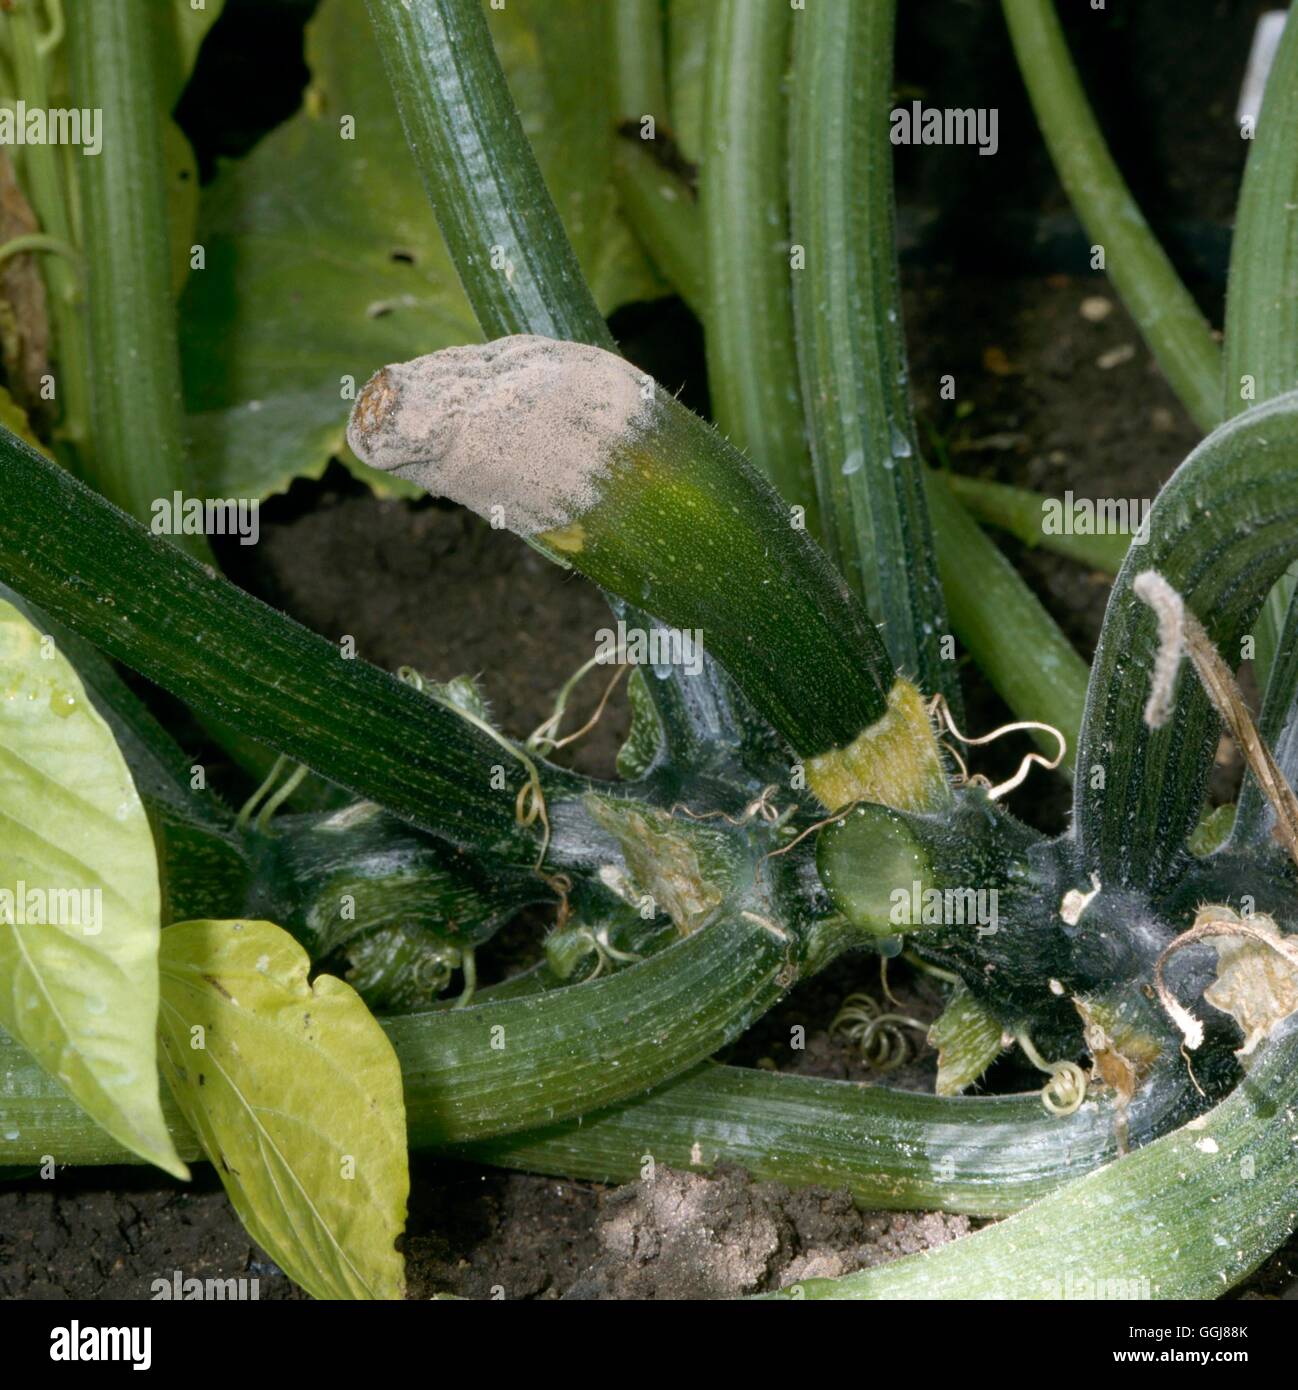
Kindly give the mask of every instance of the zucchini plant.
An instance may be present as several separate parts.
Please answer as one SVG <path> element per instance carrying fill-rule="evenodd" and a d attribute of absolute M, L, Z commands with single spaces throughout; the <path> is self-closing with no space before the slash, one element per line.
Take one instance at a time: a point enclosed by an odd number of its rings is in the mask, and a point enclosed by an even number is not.
<path fill-rule="evenodd" d="M 1051 1296 L 1068 1276 L 1143 1278 L 1156 1296 L 1214 1297 L 1253 1270 L 1291 1231 L 1295 1086 L 1298 608 L 1274 622 L 1256 726 L 1229 672 L 1298 551 L 1298 289 L 1292 275 L 1298 27 L 1280 45 L 1241 198 L 1223 352 L 1138 215 L 1093 121 L 1047 0 L 1004 0 L 1009 31 L 1061 177 L 1171 383 L 1207 433 L 1156 499 L 1146 542 L 1122 556 L 1090 671 L 921 450 L 911 407 L 897 280 L 889 138 L 894 5 L 732 0 L 671 10 L 668 46 L 657 0 L 614 0 L 594 36 L 574 5 L 513 0 L 505 13 L 456 0 L 323 0 L 308 39 L 315 78 L 302 112 L 213 184 L 200 224 L 166 204 L 168 113 L 201 34 L 178 3 L 164 45 L 129 0 L 45 6 L 15 0 L 3 36 L 13 94 L 114 113 L 101 166 L 32 146 L 17 170 L 40 227 L 0 256 L 42 260 L 58 395 L 43 414 L 11 389 L 0 447 L 0 822 L 0 1159 L 11 1166 L 211 1160 L 249 1230 L 302 1287 L 320 1296 L 398 1296 L 408 1145 L 571 1178 L 633 1179 L 646 1153 L 677 1166 L 738 1162 L 763 1179 L 844 1186 L 858 1202 L 1008 1218 L 931 1256 L 797 1288 L 798 1296 Z M 147 524 L 158 497 L 275 491 L 336 452 L 378 489 L 450 497 L 601 588 L 617 620 L 633 718 L 613 781 L 556 764 L 570 688 L 531 738 L 500 728 L 473 680 L 377 669 L 222 577 L 201 538 L 166 537 Z M 847 951 L 909 959 L 947 989 L 934 1096 L 746 1070 L 710 1062 L 793 988 Z M 968 654 L 1043 750 L 1024 760 L 1072 778 L 1074 821 L 1052 839 L 1010 814 L 964 735 L 959 660 Z M 703 321 L 716 422 L 705 421 L 618 353 L 603 311 L 650 286 L 674 288 Z M 521 53 L 555 55 L 578 32 L 612 89 L 560 131 L 587 140 L 598 188 L 539 164 L 500 61 L 531 102 L 551 99 Z M 225 805 L 119 665 L 162 687 L 264 780 L 240 812 Z M 529 905 L 551 920 L 531 969 L 479 989 L 475 954 Z M 1205 815 L 1207 778 L 1224 724 L 1249 764 L 1230 828 Z M 350 311 L 290 355 L 284 321 L 318 286 Z M 1040 1091 L 964 1095 L 1009 1046 L 1042 1074 Z M 310 170 L 300 201 L 275 195 L 291 167 Z M 172 247 L 187 285 L 175 326 Z M 994 520 L 1024 499 L 974 500 Z"/>

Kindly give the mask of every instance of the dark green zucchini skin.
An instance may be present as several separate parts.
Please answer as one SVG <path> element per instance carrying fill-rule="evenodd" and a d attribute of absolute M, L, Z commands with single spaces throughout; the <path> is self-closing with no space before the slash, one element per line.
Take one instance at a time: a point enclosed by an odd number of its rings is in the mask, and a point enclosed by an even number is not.
<path fill-rule="evenodd" d="M 1087 1106 L 1067 1118 L 1047 1114 L 1037 1095 L 945 1097 L 709 1063 L 644 1096 L 559 1125 L 471 1144 L 460 1152 L 497 1166 L 608 1183 L 634 1182 L 642 1176 L 643 1156 L 652 1152 L 656 1163 L 689 1170 L 737 1163 L 758 1180 L 846 1189 L 866 1209 L 935 1209 L 989 1216 L 1006 1216 L 1119 1153 L 1115 1105 Z M 1208 1105 L 1177 1060 L 1156 1070 L 1133 1098 L 1124 1115 L 1127 1147 L 1135 1148 L 1193 1118 Z"/>
<path fill-rule="evenodd" d="M 1174 1050 L 1178 1040 L 1168 1021 L 1144 995 L 1159 955 L 1177 935 L 1189 927 L 1203 902 L 1239 903 L 1244 893 L 1283 926 L 1293 926 L 1298 916 L 1294 869 L 1279 859 L 1223 850 L 1201 861 L 1186 853 L 1168 891 L 1157 894 L 1100 885 L 1075 923 L 1060 914 L 1067 892 L 1093 889 L 1075 840 L 1067 836 L 1051 840 L 1025 826 L 977 787 L 963 789 L 950 816 L 916 815 L 863 807 L 823 833 L 817 854 L 820 873 L 836 902 L 850 918 L 866 897 L 852 878 L 854 866 L 876 868 L 869 844 L 882 814 L 913 836 L 924 886 L 944 890 L 996 891 L 997 920 L 994 931 L 979 923 L 944 923 L 903 928 L 906 940 L 924 959 L 957 973 L 974 995 L 1010 1030 L 1027 1029 L 1041 1051 L 1054 1059 L 1082 1055 L 1082 1021 L 1073 999 L 1124 1000 L 1152 1035 Z M 1204 1019 L 1212 1045 L 1195 1067 L 1205 1085 L 1224 1084 L 1239 1074 L 1230 1051 L 1239 1039 L 1225 1015 L 1208 1010 Z M 1169 964 L 1169 982 L 1188 998 L 1212 981 L 1211 965 L 1188 952 Z M 910 887 L 900 878 L 887 889 Z"/>
<path fill-rule="evenodd" d="M 528 904 L 555 900 L 555 892 L 533 871 L 508 865 L 485 865 L 453 847 L 410 827 L 371 804 L 359 803 L 339 812 L 275 818 L 266 831 L 248 831 L 247 843 L 252 873 L 245 913 L 276 922 L 297 938 L 316 962 L 338 958 L 348 969 L 361 966 L 367 1000 L 376 1007 L 432 1002 L 436 988 L 417 995 L 419 978 L 428 981 L 460 963 L 460 953 L 482 944 Z"/>
<path fill-rule="evenodd" d="M 808 534 L 790 524 L 789 509 L 738 450 L 661 388 L 655 388 L 654 405 L 637 431 L 609 444 L 609 476 L 597 501 L 568 528 L 532 537 L 539 549 L 560 564 L 574 568 L 626 602 L 648 609 L 669 627 L 700 632 L 703 647 L 718 660 L 766 720 L 800 755 L 810 757 L 849 743 L 883 716 L 896 673 L 868 614 Z"/>
<path fill-rule="evenodd" d="M 201 919 L 222 920 L 245 915 L 252 882 L 252 871 L 244 838 L 231 828 L 222 827 L 187 813 L 170 803 L 143 796 L 157 852 L 164 924 Z"/>

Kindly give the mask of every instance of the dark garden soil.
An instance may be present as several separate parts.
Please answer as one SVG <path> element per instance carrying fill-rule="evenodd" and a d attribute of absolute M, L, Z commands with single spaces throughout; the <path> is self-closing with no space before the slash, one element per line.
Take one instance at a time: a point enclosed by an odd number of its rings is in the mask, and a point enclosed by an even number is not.
<path fill-rule="evenodd" d="M 754 1183 L 736 1169 L 707 1176 L 659 1170 L 654 1181 L 610 1189 L 423 1158 L 414 1161 L 407 1253 L 410 1294 L 516 1298 L 723 1297 L 776 1287 L 798 1277 L 839 1274 L 949 1241 L 978 1223 L 948 1215 L 857 1212 L 845 1194 Z M 1070 272 L 1066 245 L 1052 269 L 1021 277 L 937 238 L 905 259 L 907 325 L 922 438 L 937 431 L 957 471 L 1078 497 L 1151 497 L 1198 438 L 1103 277 Z M 261 544 L 222 556 L 235 579 L 324 635 L 354 635 L 361 655 L 388 669 L 407 663 L 440 680 L 463 672 L 479 676 L 501 725 L 522 734 L 545 718 L 557 687 L 589 654 L 608 611 L 590 586 L 555 569 L 517 540 L 437 503 L 377 502 L 337 468 L 263 507 Z M 210 1169 L 184 1187 L 142 1169 L 62 1171 L 53 1183 L 30 1179 L 0 1187 L 0 1298 L 146 1298 L 158 1278 L 257 1276 L 261 1298 L 302 1297 L 246 1237 Z M 1244 154 L 1209 134 L 1234 99 L 1250 26 L 1238 17 L 1247 6 L 1211 6 L 1216 46 L 1174 6 L 1153 3 L 1137 12 L 1164 14 L 1181 40 L 1164 47 L 1133 18 L 1132 48 L 1162 55 L 1147 71 L 1132 118 L 1145 123 L 1148 166 L 1181 171 L 1164 185 L 1136 190 L 1164 212 L 1169 228 L 1196 217 L 1205 262 L 1227 221 Z M 884 1079 L 827 1028 L 847 993 L 881 993 L 877 961 L 855 956 L 801 987 L 732 1049 L 727 1059 L 738 1064 L 914 1088 L 932 1087 L 934 1056 L 916 1032 L 914 1057 Z M 1091 654 L 1103 614 L 1108 578 L 1005 539 L 1004 547 L 1084 655 Z M 697 330 L 677 305 L 625 312 L 616 324 L 632 357 L 702 407 Z M 1010 802 L 1019 815 L 1050 832 L 1066 825 L 1067 792 L 1039 773 Z M 628 720 L 618 697 L 573 757 L 584 771 L 608 774 Z M 1022 166 L 1029 188 L 1022 225 L 1047 226 L 1063 206 L 1037 155 Z M 1298 1243 L 1291 1243 L 1246 1286 L 1250 1295 L 1298 1297 Z M 930 982 L 897 965 L 889 981 L 905 1012 L 928 1022 L 940 1006 Z M 999 700 L 970 672 L 968 725 L 980 733 L 1009 718 Z M 502 955 L 525 960 L 546 927 L 541 917 L 509 930 Z M 1039 1084 L 1004 1060 L 988 1080 L 1002 1090 Z M 937 378 L 954 373 L 964 414 L 937 398 Z M 1019 754 L 1008 747 L 977 763 L 994 775 L 1014 766 Z M 1221 283 L 1206 279 L 1204 307 L 1220 323 Z M 942 45 L 932 34 L 902 35 L 917 54 Z M 904 205 L 902 226 L 941 222 Z M 791 1024 L 806 1026 L 806 1048 L 789 1050 Z M 590 711 L 599 686 L 591 682 L 573 726 Z M 922 177 L 909 182 L 922 207 L 931 206 Z M 973 51 L 1005 40 L 970 37 Z M 978 216 L 978 207 L 954 207 L 952 217 Z M 1226 764 L 1220 794 L 1232 794 Z"/>

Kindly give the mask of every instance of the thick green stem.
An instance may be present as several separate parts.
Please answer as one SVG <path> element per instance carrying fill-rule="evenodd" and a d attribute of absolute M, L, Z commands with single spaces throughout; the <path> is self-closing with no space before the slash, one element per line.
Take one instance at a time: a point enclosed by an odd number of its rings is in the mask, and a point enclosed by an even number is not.
<path fill-rule="evenodd" d="M 663 167 L 653 144 L 629 135 L 620 141 L 615 152 L 614 172 L 619 196 L 624 211 L 659 272 L 701 321 L 707 312 L 705 272 L 694 238 L 700 229 L 695 194 L 683 180 Z"/>
<path fill-rule="evenodd" d="M 1298 1139 L 1298 1042 L 1291 1025 L 1284 1037 L 1273 1038 L 1233 1094 L 1207 1114 L 1122 1159 L 1065 1186 L 1015 1216 L 944 1247 L 834 1280 L 808 1280 L 780 1296 L 813 1299 L 1209 1299 L 1218 1297 L 1256 1268 L 1294 1230 L 1294 1146 Z"/>
<path fill-rule="evenodd" d="M 411 1146 L 421 1148 L 458 1144 L 546 1124 L 613 1104 L 649 1089 L 698 1064 L 741 1033 L 791 986 L 799 974 L 799 945 L 793 933 L 764 918 L 735 911 L 646 960 L 607 977 L 570 988 L 451 1011 L 442 1010 L 387 1019 L 383 1024 L 401 1061 Z M 97 1163 L 121 1161 L 122 1153 L 11 1040 L 0 1033 L 0 1153 L 15 1161 L 49 1152 L 61 1162 Z M 2 1136 L 16 1129 L 20 1137 L 4 1144 Z"/>
<path fill-rule="evenodd" d="M 670 127 L 661 0 L 612 0 L 609 6 L 610 40 L 613 60 L 612 101 L 624 136 L 615 149 L 614 174 L 622 206 L 659 270 L 701 321 L 706 314 L 704 269 L 694 240 L 702 232 L 693 189 L 666 164 L 676 155 Z M 652 136 L 645 127 L 644 117 L 653 117 Z"/>
<path fill-rule="evenodd" d="M 1022 578 L 959 506 L 943 505 L 943 498 L 930 495 L 928 505 L 951 626 L 1016 716 L 1050 723 L 1075 737 L 1086 690 L 1087 667 Z M 659 266 L 665 268 L 686 255 L 695 275 L 699 274 L 697 213 L 690 203 L 688 186 L 674 173 L 661 169 L 656 177 L 672 194 L 672 245 L 664 242 L 668 230 L 656 218 L 633 223 Z M 1033 634 L 1030 650 L 1046 653 L 1045 671 L 1036 672 L 1016 634 L 1020 627 Z M 1054 740 L 1043 734 L 1038 741 L 1053 753 Z"/>
<path fill-rule="evenodd" d="M 1153 729 L 1143 720 L 1161 644 L 1155 613 L 1132 593 L 1132 583 L 1141 571 L 1156 570 L 1199 617 L 1232 669 L 1241 661 L 1241 641 L 1275 581 L 1298 556 L 1298 390 L 1264 403 L 1220 426 L 1185 460 L 1160 492 L 1151 512 L 1148 543 L 1132 549 L 1115 582 L 1091 673 L 1075 786 L 1075 828 L 1084 869 L 1098 874 L 1104 888 L 1133 887 L 1157 894 L 1183 873 L 1186 842 L 1199 817 L 1222 721 L 1191 671 L 1182 671 L 1169 692 L 1176 695 L 1166 722 Z"/>
<path fill-rule="evenodd" d="M 440 704 L 268 607 L 148 531 L 5 430 L 0 435 L 0 487 L 5 523 L 0 530 L 0 579 L 53 616 L 188 703 L 287 754 L 361 797 L 376 800 L 412 823 L 450 840 L 530 862 L 536 855 L 536 828 L 524 829 L 517 824 L 515 800 L 527 776 L 509 752 Z M 547 786 L 578 785 L 566 773 L 547 769 Z"/>
<path fill-rule="evenodd" d="M 1287 22 L 1272 66 L 1241 189 L 1232 246 L 1226 312 L 1223 376 L 1223 414 L 1228 417 L 1253 404 L 1298 386 L 1298 142 L 1293 137 L 1298 124 L 1298 24 Z M 1272 666 L 1295 581 L 1290 573 L 1274 587 L 1257 625 L 1256 670 L 1263 681 Z"/>
<path fill-rule="evenodd" d="M 1242 182 L 1232 246 L 1227 299 L 1221 408 L 1224 416 L 1236 414 L 1253 404 L 1298 387 L 1298 144 L 1293 137 L 1298 124 L 1298 23 L 1286 24 L 1271 69 L 1255 135 Z"/>
<path fill-rule="evenodd" d="M 48 290 L 54 329 L 54 351 L 59 367 L 56 389 L 62 408 L 56 436 L 73 446 L 83 467 L 91 461 L 92 451 L 84 329 L 81 319 L 82 296 L 81 271 L 69 259 L 62 255 L 45 257 L 42 266 Z M 22 148 L 27 190 L 43 231 L 63 245 L 77 245 L 65 187 L 59 146 L 33 143 Z M 35 19 L 39 0 L 20 0 L 5 20 L 10 34 L 17 91 L 30 108 L 47 109 L 50 105 L 47 75 L 48 54 L 42 52 Z M 103 156 L 77 156 L 91 164 Z"/>
<path fill-rule="evenodd" d="M 709 44 L 705 138 L 700 197 L 705 233 L 708 310 L 705 329 L 713 416 L 724 433 L 745 450 L 787 503 L 802 507 L 809 531 L 820 535 L 819 512 L 799 394 L 791 299 L 786 168 L 786 106 L 781 94 L 788 63 L 791 11 L 786 0 L 715 0 Z"/>
<path fill-rule="evenodd" d="M 547 1127 L 453 1146 L 453 1152 L 493 1165 L 613 1184 L 640 1179 L 646 1154 L 663 1166 L 709 1170 L 722 1163 L 739 1164 L 758 1180 L 846 1189 L 864 1209 L 941 1209 L 985 1216 L 1006 1216 L 1116 1156 L 1113 1105 L 1089 1106 L 1065 1120 L 1045 1113 L 1038 1095 L 953 1098 L 706 1064 L 642 1097 Z M 7 1036 L 0 1032 L 0 1162 L 37 1163 L 48 1152 L 61 1162 L 91 1166 L 134 1161 Z M 428 1064 L 436 1014 L 384 1021 L 401 1060 L 412 1147 L 440 1149 L 445 1121 L 434 1117 L 441 1085 Z M 1190 1116 L 1194 1094 L 1188 1080 L 1162 1076 L 1141 1089 L 1125 1116 L 1129 1145 L 1137 1146 Z M 189 1162 L 201 1156 L 188 1126 L 164 1093 L 164 1110 L 179 1152 Z M 605 1071 L 625 1056 L 615 1047 Z M 481 1122 L 460 1112 L 452 1123 Z"/>
<path fill-rule="evenodd" d="M 776 729 L 805 757 L 848 742 L 883 716 L 893 679 L 892 665 L 863 609 L 846 591 L 806 532 L 792 528 L 778 498 L 716 432 L 660 389 L 644 429 L 628 442 L 599 503 L 576 522 L 580 537 L 557 531 L 538 538 L 543 548 L 629 600 L 639 602 L 677 628 L 699 630 L 703 642 Z"/>
<path fill-rule="evenodd" d="M 488 1141 L 468 1147 L 467 1155 L 494 1165 L 610 1183 L 633 1182 L 642 1176 L 646 1154 L 660 1165 L 706 1171 L 724 1163 L 740 1165 L 756 1179 L 845 1190 L 865 1209 L 934 1209 L 988 1216 L 1008 1215 L 1117 1155 L 1114 1106 L 1090 1106 L 1065 1120 L 1045 1113 L 1039 1095 L 953 1098 L 709 1064 L 642 1099 L 543 1130 Z M 1128 1142 L 1135 1147 L 1190 1116 L 1191 1086 L 1165 1077 L 1141 1090 L 1126 1116 Z"/>
<path fill-rule="evenodd" d="M 798 976 L 797 945 L 792 933 L 734 911 L 652 957 L 613 976 L 553 994 L 522 998 L 462 1011 L 389 1020 L 386 1025 L 408 1080 L 407 1117 L 414 1146 L 436 1146 L 525 1129 L 595 1109 L 645 1091 L 696 1064 L 742 1033 L 776 1001 Z"/>
<path fill-rule="evenodd" d="M 982 532 L 957 501 L 939 474 L 929 473 L 927 495 L 938 543 L 939 572 L 945 589 L 952 625 L 985 675 L 1017 718 L 1050 724 L 1063 734 L 1069 748 L 1064 770 L 1071 770 L 1078 745 L 1089 674 L 1085 663 L 1008 560 Z M 1057 751 L 1054 739 L 1044 732 L 1032 735 L 1052 756 Z"/>
<path fill-rule="evenodd" d="M 660 0 L 609 0 L 607 5 L 612 66 L 611 89 L 615 113 L 620 119 L 640 121 L 647 116 L 652 117 L 655 127 L 668 124 L 669 108 L 665 67 L 663 6 Z"/>
<path fill-rule="evenodd" d="M 1004 529 L 1030 547 L 1039 547 L 1110 575 L 1117 574 L 1131 542 L 1127 535 L 1110 533 L 1087 535 L 1046 530 L 1042 524 L 1047 510 L 1056 500 L 1030 490 L 983 479 L 979 479 L 943 471 L 940 476 L 959 501 L 978 521 Z"/>
<path fill-rule="evenodd" d="M 100 153 L 77 158 L 87 276 L 87 317 L 96 485 L 115 503 L 142 521 L 148 519 L 155 499 L 170 499 L 174 490 L 188 491 L 175 305 L 172 295 L 160 121 L 149 13 L 137 0 L 68 0 L 72 94 L 77 107 L 101 110 L 105 133 Z M 176 542 L 207 553 L 201 537 L 183 537 Z"/>
<path fill-rule="evenodd" d="M 612 348 L 613 341 L 585 281 L 523 129 L 495 53 L 485 14 L 476 0 L 367 0 L 367 7 L 410 146 L 465 292 L 487 339 L 523 332 Z"/>
<path fill-rule="evenodd" d="M 952 654 L 942 655 L 947 626 L 909 394 L 893 225 L 892 149 L 888 137 L 895 4 L 890 0 L 855 5 L 820 5 L 798 13 L 794 28 L 794 91 L 790 145 L 791 207 L 794 242 L 806 262 L 792 269 L 799 364 L 827 550 L 881 626 L 893 662 L 929 693 L 941 692 L 958 716 L 961 707 L 959 682 Z"/>
<path fill-rule="evenodd" d="M 1207 322 L 1144 219 L 1111 156 L 1088 103 L 1051 0 L 1001 0 L 1019 67 L 1058 175 L 1088 235 L 1103 252 L 1103 266 L 1172 387 L 1195 422 L 1207 432 L 1221 420 L 1221 355 Z"/>

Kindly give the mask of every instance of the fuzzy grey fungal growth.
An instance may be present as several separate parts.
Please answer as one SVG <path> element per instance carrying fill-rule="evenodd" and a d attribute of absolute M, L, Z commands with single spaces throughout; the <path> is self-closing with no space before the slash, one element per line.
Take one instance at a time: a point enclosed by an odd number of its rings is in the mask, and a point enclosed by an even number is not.
<path fill-rule="evenodd" d="M 590 346 L 521 334 L 477 346 L 456 347 L 382 368 L 366 385 L 356 403 L 348 426 L 348 443 L 368 465 L 409 478 L 435 495 L 446 496 L 524 536 L 570 525 L 596 503 L 616 445 L 635 433 L 652 407 L 653 391 L 641 389 L 648 379 L 619 356 Z"/>
<path fill-rule="evenodd" d="M 1183 599 L 1158 571 L 1148 570 L 1137 575 L 1132 583 L 1132 593 L 1153 609 L 1158 621 L 1159 646 L 1151 679 L 1151 687 L 1144 713 L 1144 721 L 1151 728 L 1161 728 L 1167 721 L 1171 713 L 1175 683 L 1185 645 L 1185 620 Z"/>

